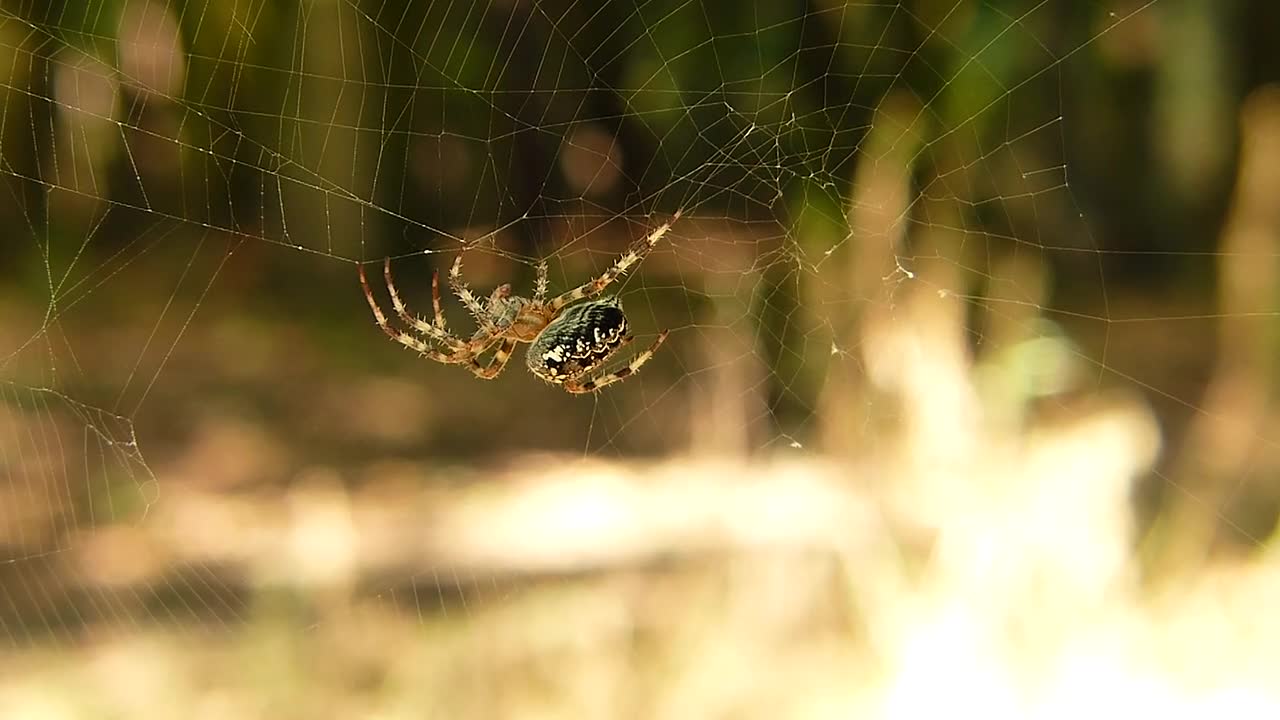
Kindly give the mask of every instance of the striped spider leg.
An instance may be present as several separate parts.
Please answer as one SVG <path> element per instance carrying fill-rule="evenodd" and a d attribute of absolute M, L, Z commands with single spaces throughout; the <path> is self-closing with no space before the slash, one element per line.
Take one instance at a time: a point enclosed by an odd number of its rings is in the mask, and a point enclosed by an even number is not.
<path fill-rule="evenodd" d="M 514 348 L 515 342 L 504 341 L 488 364 L 482 366 L 477 358 L 500 340 L 496 335 L 483 336 L 479 333 L 469 342 L 462 341 L 447 331 L 439 299 L 438 279 L 433 276 L 433 323 L 411 314 L 397 291 L 391 272 L 389 258 L 384 263 L 384 275 L 393 306 L 399 318 L 422 337 L 392 327 L 375 298 L 367 281 L 363 264 L 358 267 L 359 277 L 365 296 L 378 325 L 389 338 L 429 359 L 445 364 L 463 364 L 478 377 L 489 379 L 497 375 L 505 364 Z M 426 340 L 432 340 L 448 348 L 452 352 L 446 353 L 431 346 Z"/>
<path fill-rule="evenodd" d="M 599 377 L 582 380 L 582 375 L 565 381 L 562 386 L 567 392 L 578 394 L 592 393 L 602 388 L 626 378 L 638 371 L 656 352 L 668 336 L 669 331 L 663 330 L 651 346 L 635 356 L 628 364 L 618 370 Z M 634 336 L 628 335 L 609 353 L 610 357 L 633 341 Z"/>
<path fill-rule="evenodd" d="M 618 278 L 622 276 L 633 266 L 641 262 L 652 248 L 665 236 L 672 224 L 680 218 L 683 210 L 678 210 L 669 221 L 665 222 L 644 238 L 634 244 L 622 255 L 615 262 L 608 270 L 597 278 L 581 285 L 554 298 L 547 304 L 555 311 L 559 311 L 566 306 L 579 300 L 592 298 L 600 294 Z"/>

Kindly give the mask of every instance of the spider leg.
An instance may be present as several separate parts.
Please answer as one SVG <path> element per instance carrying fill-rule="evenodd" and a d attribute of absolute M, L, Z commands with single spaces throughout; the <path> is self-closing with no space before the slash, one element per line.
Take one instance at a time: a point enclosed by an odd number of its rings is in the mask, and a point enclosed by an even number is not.
<path fill-rule="evenodd" d="M 431 324 L 409 312 L 398 292 L 392 276 L 389 257 L 384 263 L 384 277 L 395 310 L 402 321 L 425 336 L 447 346 L 456 353 L 467 348 L 467 344 L 445 331 L 443 318 L 438 300 L 438 293 L 434 293 L 435 285 L 433 280 L 433 304 L 435 312 L 435 325 Z M 366 296 L 371 299 L 367 283 L 364 279 L 363 266 L 361 266 L 361 279 L 366 291 Z"/>
<path fill-rule="evenodd" d="M 460 254 L 455 260 L 449 272 L 449 280 L 450 286 L 476 321 L 485 335 L 490 336 L 499 335 L 500 331 L 489 316 L 485 308 L 463 280 L 461 275 L 462 257 Z"/>
<path fill-rule="evenodd" d="M 432 296 L 434 315 L 434 322 L 435 326 L 444 331 L 446 327 L 445 319 L 442 312 L 440 299 L 438 271 L 433 271 L 432 286 Z"/>
<path fill-rule="evenodd" d="M 359 278 L 367 301 L 379 327 L 389 338 L 429 359 L 445 364 L 467 364 L 472 373 L 483 379 L 491 379 L 501 372 L 513 353 L 516 343 L 514 339 L 504 339 L 492 359 L 484 366 L 476 359 L 496 342 L 497 338 L 493 336 L 475 338 L 469 343 L 463 343 L 447 333 L 439 299 L 438 274 L 433 274 L 433 295 L 434 325 L 410 314 L 399 297 L 391 277 L 389 259 L 384 266 L 388 287 L 399 317 L 428 337 L 448 343 L 454 352 L 446 353 L 432 347 L 422 339 L 391 326 L 386 315 L 376 301 L 367 281 L 363 265 L 358 266 Z"/>
<path fill-rule="evenodd" d="M 474 363 L 474 354 L 468 356 L 464 353 L 447 354 L 432 347 L 423 340 L 391 326 L 386 316 L 374 298 L 366 278 L 363 265 L 357 268 L 366 299 L 372 311 L 378 326 L 389 338 L 402 345 L 418 352 L 425 357 L 444 364 L 458 364 L 470 361 Z"/>
<path fill-rule="evenodd" d="M 549 270 L 548 265 L 544 260 L 538 264 L 536 272 L 535 292 L 533 300 L 536 302 L 541 302 L 545 299 L 549 285 L 548 274 Z"/>
<path fill-rule="evenodd" d="M 486 331 L 479 331 L 468 341 L 461 343 L 472 355 L 478 355 L 484 352 L 491 345 L 497 335 Z M 441 309 L 439 289 L 439 279 L 438 272 L 433 272 L 433 280 L 432 285 L 434 318 L 435 326 L 446 332 L 446 322 Z M 510 285 L 503 285 L 496 289 L 489 299 L 488 308 L 490 317 L 496 310 L 496 306 L 499 301 L 510 295 Z"/>
<path fill-rule="evenodd" d="M 614 372 L 580 383 L 577 377 L 566 382 L 561 386 L 567 391 L 574 394 L 582 394 L 591 393 L 628 377 L 637 372 L 652 357 L 668 336 L 669 331 L 664 330 L 660 333 L 655 341 L 649 348 L 638 354 L 624 367 Z M 633 338 L 629 336 L 619 344 L 618 349 L 631 342 Z"/>
<path fill-rule="evenodd" d="M 517 341 L 513 339 L 504 339 L 487 365 L 482 365 L 473 357 L 471 361 L 470 371 L 481 379 L 491 379 L 497 376 L 504 368 L 514 351 Z"/>
<path fill-rule="evenodd" d="M 608 270 L 597 278 L 564 293 L 551 300 L 548 304 L 554 312 L 576 301 L 598 295 L 619 277 L 623 275 L 633 266 L 640 262 L 668 231 L 671 225 L 678 220 L 683 211 L 681 210 L 675 213 L 672 219 L 657 228 L 646 237 L 632 244 L 630 248 L 618 258 Z"/>

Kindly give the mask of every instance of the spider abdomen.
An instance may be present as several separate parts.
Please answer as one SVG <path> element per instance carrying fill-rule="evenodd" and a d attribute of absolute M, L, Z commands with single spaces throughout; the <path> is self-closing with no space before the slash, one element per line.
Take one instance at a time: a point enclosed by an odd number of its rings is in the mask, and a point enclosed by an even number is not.
<path fill-rule="evenodd" d="M 543 330 L 531 345 L 526 355 L 528 370 L 546 381 L 559 384 L 582 375 L 599 366 L 630 340 L 628 323 L 619 301 L 610 297 L 569 307 Z"/>

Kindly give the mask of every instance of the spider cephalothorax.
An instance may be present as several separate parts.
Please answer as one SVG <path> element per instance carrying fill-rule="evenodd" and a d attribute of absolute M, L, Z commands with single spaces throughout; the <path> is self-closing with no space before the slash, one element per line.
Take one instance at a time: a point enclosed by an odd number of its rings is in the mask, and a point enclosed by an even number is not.
<path fill-rule="evenodd" d="M 572 393 L 589 393 L 630 376 L 646 363 L 667 337 L 667 330 L 660 333 L 654 343 L 617 371 L 593 378 L 587 377 L 633 340 L 621 303 L 616 297 L 597 298 L 609 285 L 641 261 L 680 216 L 680 212 L 626 251 L 603 275 L 547 301 L 548 269 L 545 262 L 538 265 L 534 296 L 529 298 L 513 295 L 509 284 L 500 285 L 483 304 L 461 279 L 461 255 L 455 261 L 448 275 L 451 287 L 480 327 L 468 340 L 463 340 L 447 330 L 440 304 L 438 275 L 432 279 L 434 317 L 430 322 L 409 312 L 399 295 L 392 278 L 389 259 L 384 263 L 384 274 L 394 309 L 400 319 L 418 334 L 393 328 L 374 298 L 361 264 L 358 274 L 367 300 L 379 327 L 395 341 L 439 363 L 467 365 L 476 376 L 489 380 L 502 371 L 517 343 L 531 343 L 525 363 L 533 374 Z M 497 344 L 497 349 L 487 364 L 480 363 L 479 357 Z M 432 341 L 444 349 L 432 347 Z"/>

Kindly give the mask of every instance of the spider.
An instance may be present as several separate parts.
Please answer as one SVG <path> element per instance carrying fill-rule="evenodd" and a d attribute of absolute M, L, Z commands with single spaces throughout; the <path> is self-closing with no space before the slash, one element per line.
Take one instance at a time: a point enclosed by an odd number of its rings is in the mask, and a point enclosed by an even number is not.
<path fill-rule="evenodd" d="M 538 264 L 533 298 L 513 295 L 510 283 L 498 286 L 482 303 L 462 279 L 462 255 L 457 256 L 449 272 L 449 285 L 480 327 L 467 341 L 448 331 L 441 309 L 438 272 L 432 275 L 433 318 L 430 322 L 410 312 L 395 287 L 388 258 L 384 263 L 384 276 L 392 304 L 400 320 L 418 334 L 394 328 L 375 299 L 366 278 L 363 264 L 359 266 L 359 280 L 378 326 L 392 340 L 438 363 L 465 365 L 477 378 L 492 379 L 502 371 L 518 343 L 530 343 L 525 363 L 532 374 L 573 394 L 591 393 L 626 378 L 638 371 L 653 355 L 669 334 L 664 329 L 650 347 L 636 355 L 627 365 L 615 372 L 589 377 L 619 351 L 634 340 L 620 302 L 616 296 L 599 297 L 608 286 L 642 261 L 680 216 L 682 210 L 619 256 L 608 270 L 596 278 L 548 300 L 548 264 Z M 497 350 L 486 365 L 478 359 L 497 344 Z M 445 349 L 436 349 L 427 341 L 434 341 Z"/>

